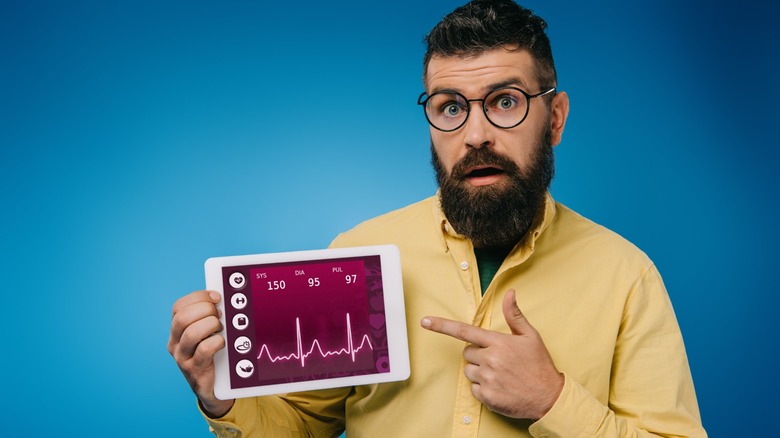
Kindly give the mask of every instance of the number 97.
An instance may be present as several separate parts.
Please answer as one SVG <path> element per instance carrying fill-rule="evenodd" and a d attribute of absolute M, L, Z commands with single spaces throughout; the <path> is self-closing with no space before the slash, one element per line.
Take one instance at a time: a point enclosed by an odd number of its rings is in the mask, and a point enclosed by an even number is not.
<path fill-rule="evenodd" d="M 356 273 L 351 275 L 347 275 L 345 276 L 346 284 L 352 284 L 356 283 L 357 277 Z"/>

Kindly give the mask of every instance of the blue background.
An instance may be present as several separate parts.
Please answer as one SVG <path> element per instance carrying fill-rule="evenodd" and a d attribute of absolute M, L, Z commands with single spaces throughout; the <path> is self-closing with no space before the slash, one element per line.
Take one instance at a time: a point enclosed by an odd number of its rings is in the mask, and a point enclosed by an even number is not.
<path fill-rule="evenodd" d="M 0 7 L 0 228 L 4 341 L 0 406 L 4 436 L 61 436 L 64 429 L 86 436 L 211 436 L 196 410 L 193 396 L 166 349 L 172 302 L 204 284 L 202 264 L 210 256 L 322 248 L 337 234 L 365 219 L 433 194 L 436 185 L 429 165 L 428 127 L 415 101 L 421 88 L 422 36 L 460 1 L 324 2 L 306 0 L 286 6 L 242 1 L 31 2 L 4 1 Z M 751 0 L 734 3 L 651 1 L 566 2 L 533 0 L 525 3 L 548 21 L 562 89 L 570 94 L 571 112 L 563 142 L 557 149 L 556 199 L 632 240 L 653 258 L 663 274 L 683 330 L 705 425 L 713 436 L 761 435 L 775 428 L 776 393 L 778 289 L 773 258 L 780 240 L 775 217 L 777 202 L 777 34 L 773 7 Z"/>

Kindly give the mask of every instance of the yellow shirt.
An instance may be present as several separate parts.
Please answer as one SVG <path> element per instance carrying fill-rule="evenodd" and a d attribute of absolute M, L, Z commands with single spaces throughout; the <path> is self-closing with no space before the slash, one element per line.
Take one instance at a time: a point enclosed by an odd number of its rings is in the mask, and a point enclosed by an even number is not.
<path fill-rule="evenodd" d="M 239 399 L 226 416 L 207 422 L 218 437 L 337 436 L 346 428 L 347 437 L 597 437 L 676 436 L 705 437 L 681 334 L 661 277 L 646 255 L 624 239 L 548 198 L 527 238 L 518 244 L 504 261 L 483 297 L 472 242 L 455 233 L 442 214 L 436 196 L 365 222 L 334 240 L 333 246 L 355 246 L 394 243 L 401 250 L 412 376 L 406 381 L 269 397 Z M 473 397 L 463 371 L 463 342 L 420 328 L 419 321 L 424 316 L 441 316 L 496 331 L 509 332 L 501 307 L 503 291 L 516 289 L 518 305 L 532 325 L 539 331 L 558 369 L 566 375 L 563 391 L 551 410 L 538 421 L 510 419 L 490 411 Z"/>

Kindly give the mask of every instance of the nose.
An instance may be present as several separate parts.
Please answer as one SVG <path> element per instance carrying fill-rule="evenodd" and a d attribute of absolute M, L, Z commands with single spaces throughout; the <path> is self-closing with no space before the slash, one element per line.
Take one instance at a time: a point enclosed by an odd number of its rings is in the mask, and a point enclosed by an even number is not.
<path fill-rule="evenodd" d="M 470 148 L 474 148 L 478 149 L 492 146 L 494 141 L 493 130 L 493 126 L 488 120 L 483 110 L 482 101 L 478 100 L 476 101 L 470 101 L 470 108 L 469 115 L 463 128 L 465 133 L 465 145 Z"/>

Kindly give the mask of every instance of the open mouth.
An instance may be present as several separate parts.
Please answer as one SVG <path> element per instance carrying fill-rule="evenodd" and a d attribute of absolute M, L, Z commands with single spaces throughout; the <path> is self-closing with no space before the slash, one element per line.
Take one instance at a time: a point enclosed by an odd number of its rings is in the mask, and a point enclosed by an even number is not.
<path fill-rule="evenodd" d="M 476 168 L 471 170 L 467 175 L 466 173 L 466 178 L 477 178 L 498 175 L 504 173 L 504 170 L 496 167 L 482 167 Z"/>

